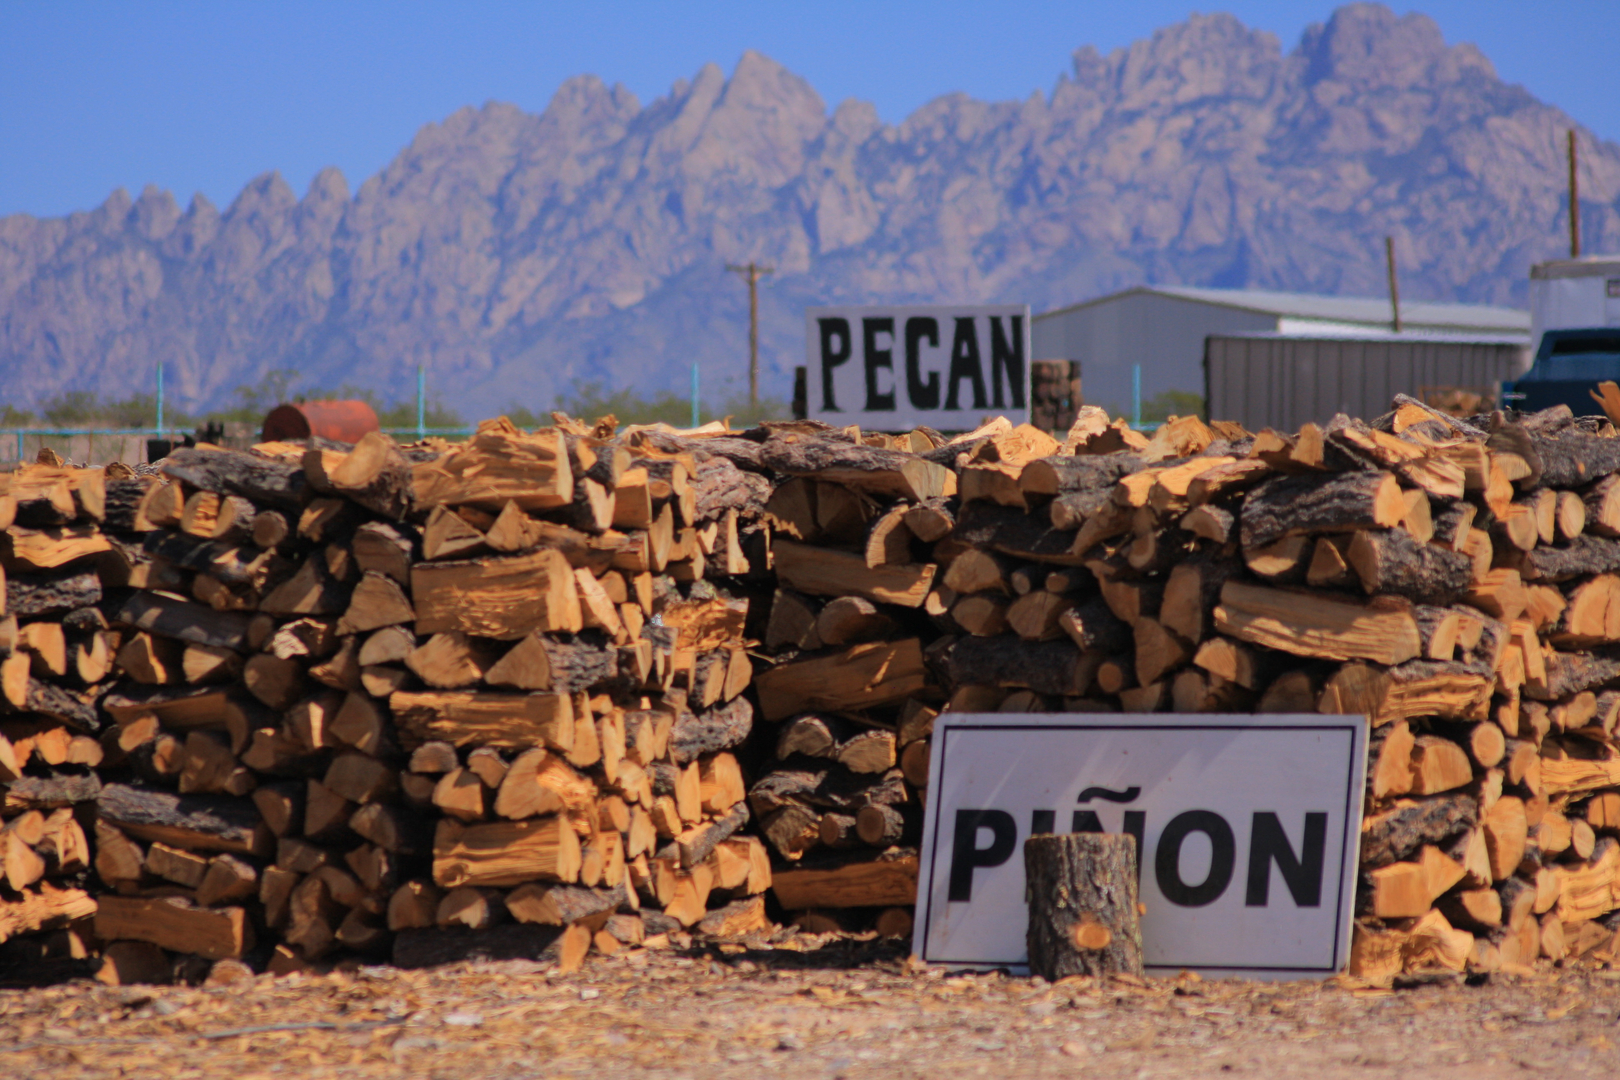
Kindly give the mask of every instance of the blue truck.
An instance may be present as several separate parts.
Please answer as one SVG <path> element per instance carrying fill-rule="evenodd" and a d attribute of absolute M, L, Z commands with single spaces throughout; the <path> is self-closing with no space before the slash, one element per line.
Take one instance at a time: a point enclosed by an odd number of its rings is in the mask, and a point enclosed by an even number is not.
<path fill-rule="evenodd" d="M 1591 256 L 1543 263 L 1532 266 L 1530 286 L 1533 362 L 1522 376 L 1503 386 L 1503 403 L 1527 413 L 1565 403 L 1579 416 L 1602 412 L 1590 394 L 1601 381 L 1620 381 L 1620 256 Z"/>

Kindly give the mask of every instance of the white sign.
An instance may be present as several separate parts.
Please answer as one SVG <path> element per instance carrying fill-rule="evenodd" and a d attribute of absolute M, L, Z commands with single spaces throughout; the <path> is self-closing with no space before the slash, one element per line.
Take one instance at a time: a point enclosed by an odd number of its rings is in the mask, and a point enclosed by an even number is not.
<path fill-rule="evenodd" d="M 1348 960 L 1366 754 L 1365 719 L 1359 716 L 1270 715 L 944 714 L 934 726 L 913 951 L 927 962 L 960 967 L 1027 968 L 1024 841 L 1031 833 L 1093 831 L 1133 833 L 1138 841 L 1144 963 L 1149 969 L 1278 978 L 1324 977 L 1339 971 Z"/>
<path fill-rule="evenodd" d="M 1003 414 L 1017 423 L 1029 419 L 1030 318 L 1028 305 L 972 306 L 872 306 L 809 308 L 807 313 L 808 379 L 808 416 L 836 425 L 857 424 L 866 429 L 900 431 L 923 424 L 945 432 L 977 428 L 988 414 Z"/>

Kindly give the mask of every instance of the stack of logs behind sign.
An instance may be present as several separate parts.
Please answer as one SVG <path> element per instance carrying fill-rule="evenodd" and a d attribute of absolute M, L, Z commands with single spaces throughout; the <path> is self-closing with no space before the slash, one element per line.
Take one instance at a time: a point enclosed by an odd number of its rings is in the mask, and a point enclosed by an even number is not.
<path fill-rule="evenodd" d="M 923 429 L 895 437 L 796 421 L 743 431 L 591 428 L 566 418 L 533 434 L 494 420 L 465 443 L 399 447 L 377 434 L 352 447 L 270 444 L 245 453 L 202 447 L 177 452 L 147 473 L 30 464 L 0 478 L 6 606 L 0 626 L 0 783 L 4 789 L 0 939 L 62 925 L 52 947 L 100 957 L 105 978 L 137 979 L 226 959 L 287 970 L 348 955 L 423 964 L 496 940 L 510 953 L 557 949 L 565 965 L 677 931 L 746 936 L 783 917 L 806 929 L 909 930 L 932 724 L 941 711 L 1317 711 L 1366 714 L 1373 728 L 1352 972 L 1375 980 L 1418 968 L 1488 968 L 1613 949 L 1620 865 L 1620 441 L 1610 423 L 1565 412 L 1456 420 L 1404 399 L 1389 416 L 1280 433 L 1179 418 L 1147 437 L 1087 407 L 1063 439 L 1000 419 L 952 440 Z"/>

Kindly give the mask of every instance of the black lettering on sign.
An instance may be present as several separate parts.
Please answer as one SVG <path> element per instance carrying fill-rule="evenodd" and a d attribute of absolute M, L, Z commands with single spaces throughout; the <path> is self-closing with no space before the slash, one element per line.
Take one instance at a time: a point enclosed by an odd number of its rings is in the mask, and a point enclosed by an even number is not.
<path fill-rule="evenodd" d="M 1031 835 L 1049 835 L 1054 833 L 1056 814 L 1054 810 L 1046 809 L 1037 809 L 1032 811 L 1031 830 Z"/>
<path fill-rule="evenodd" d="M 1016 825 L 1010 813 L 993 809 L 959 809 L 956 813 L 955 829 L 949 879 L 948 901 L 953 902 L 968 902 L 971 898 L 973 872 L 978 868 L 991 868 L 1005 863 L 1015 851 L 1017 840 Z M 985 848 L 977 848 L 977 837 L 981 828 L 991 831 L 991 844 Z"/>
<path fill-rule="evenodd" d="M 865 411 L 894 411 L 896 406 L 892 361 L 892 347 L 894 335 L 894 321 L 892 317 L 871 317 L 862 319 L 863 333 L 863 354 L 866 395 Z M 878 374 L 880 369 L 887 369 L 889 373 L 889 390 L 885 393 L 878 389 Z M 878 349 L 877 344 L 878 334 L 888 334 L 890 348 Z"/>
<path fill-rule="evenodd" d="M 1002 378 L 1005 373 L 1014 408 L 1025 408 L 1025 362 L 1021 315 L 1010 316 L 1012 330 L 1011 343 L 1004 332 L 1001 317 L 990 317 L 991 340 L 993 407 L 1004 408 Z"/>
<path fill-rule="evenodd" d="M 823 396 L 823 410 L 828 411 L 839 411 L 834 394 L 833 369 L 849 360 L 853 352 L 850 326 L 847 319 L 835 317 L 826 317 L 817 319 L 820 333 L 821 372 Z"/>
<path fill-rule="evenodd" d="M 1137 877 L 1138 884 L 1140 884 L 1142 864 L 1144 856 L 1145 811 L 1137 810 L 1125 810 L 1124 815 L 1123 831 L 1135 838 Z M 1134 792 L 1138 790 L 1133 787 L 1130 791 Z"/>
<path fill-rule="evenodd" d="M 929 372 L 925 382 L 920 367 L 920 343 L 925 339 L 930 347 L 937 348 L 939 343 L 939 328 L 937 319 L 924 316 L 915 316 L 907 319 L 905 327 L 905 356 L 908 400 L 914 408 L 931 410 L 939 407 L 940 392 L 939 388 L 940 376 L 938 372 Z"/>
<path fill-rule="evenodd" d="M 1305 816 L 1303 853 L 1297 858 L 1278 817 L 1275 812 L 1255 812 L 1253 818 L 1245 906 L 1267 906 L 1269 897 L 1270 867 L 1274 860 L 1296 905 L 1300 907 L 1320 907 L 1326 848 L 1327 813 L 1309 811 Z"/>
<path fill-rule="evenodd" d="M 1101 833 L 1105 831 L 1095 811 L 1088 809 L 1075 809 L 1072 814 L 1070 831 L 1076 833 Z"/>
<path fill-rule="evenodd" d="M 949 410 L 959 409 L 959 394 L 960 382 L 965 379 L 971 380 L 973 392 L 972 410 L 986 409 L 986 394 L 979 348 L 973 317 L 956 317 L 955 322 L 955 335 L 952 347 L 947 396 L 945 408 Z"/>
<path fill-rule="evenodd" d="M 1218 898 L 1230 883 L 1235 863 L 1235 844 L 1232 831 L 1228 823 L 1216 813 L 1204 810 L 1191 810 L 1179 814 L 1169 822 L 1160 838 L 1155 855 L 1156 880 L 1161 893 L 1171 902 L 1179 906 L 1192 907 L 1205 906 Z M 1189 885 L 1181 878 L 1179 865 L 1182 845 L 1186 838 L 1194 832 L 1202 832 L 1209 837 L 1212 849 L 1211 862 L 1206 878 L 1199 884 Z"/>

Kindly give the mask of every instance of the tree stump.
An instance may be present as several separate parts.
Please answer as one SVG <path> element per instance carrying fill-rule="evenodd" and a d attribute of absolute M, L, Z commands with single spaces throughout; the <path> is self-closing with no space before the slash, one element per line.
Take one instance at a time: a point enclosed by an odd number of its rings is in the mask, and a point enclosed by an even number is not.
<path fill-rule="evenodd" d="M 1135 838 L 1127 834 L 1074 833 L 1062 835 L 1034 835 L 1025 841 L 1026 888 L 1029 910 L 1027 941 L 1031 972 L 1053 981 L 1071 975 L 1095 976 L 1116 971 L 1141 976 L 1143 967 L 1137 884 L 1137 856 Z"/>

